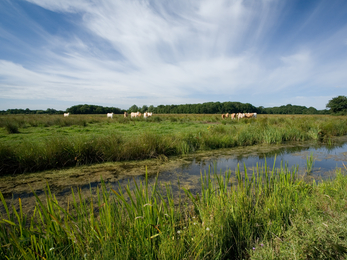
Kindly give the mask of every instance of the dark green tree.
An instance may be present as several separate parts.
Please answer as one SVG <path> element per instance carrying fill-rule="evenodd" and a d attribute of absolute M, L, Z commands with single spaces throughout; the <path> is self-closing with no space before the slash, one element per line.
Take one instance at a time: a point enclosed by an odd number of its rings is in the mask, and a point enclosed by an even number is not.
<path fill-rule="evenodd" d="M 331 112 L 336 113 L 343 112 L 347 112 L 347 97 L 345 96 L 339 96 L 330 100 L 326 106 L 328 108 L 330 108 Z"/>
<path fill-rule="evenodd" d="M 139 111 L 139 107 L 134 104 L 134 105 L 129 108 L 128 111 L 131 112 L 138 112 Z"/>
<path fill-rule="evenodd" d="M 143 105 L 141 109 L 140 108 L 141 111 L 139 112 L 144 113 L 148 111 L 148 106 L 147 105 Z"/>
<path fill-rule="evenodd" d="M 154 112 L 154 106 L 152 105 L 150 105 L 148 109 L 148 112 Z"/>

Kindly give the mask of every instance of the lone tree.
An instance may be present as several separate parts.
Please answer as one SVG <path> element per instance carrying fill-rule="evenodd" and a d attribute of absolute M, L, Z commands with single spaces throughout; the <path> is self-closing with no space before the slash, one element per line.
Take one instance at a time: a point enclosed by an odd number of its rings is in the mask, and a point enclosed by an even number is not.
<path fill-rule="evenodd" d="M 330 108 L 333 113 L 343 112 L 347 112 L 347 97 L 345 96 L 339 96 L 330 100 L 329 103 L 325 106 L 328 108 Z"/>

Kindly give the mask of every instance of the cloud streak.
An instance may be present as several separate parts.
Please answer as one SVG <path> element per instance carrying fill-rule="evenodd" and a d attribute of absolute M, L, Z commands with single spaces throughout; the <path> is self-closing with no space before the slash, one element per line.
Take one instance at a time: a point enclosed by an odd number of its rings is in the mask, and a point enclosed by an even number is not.
<path fill-rule="evenodd" d="M 289 1 L 267 0 L 260 1 L 222 0 L 187 1 L 105 0 L 78 0 L 74 1 L 26 0 L 17 5 L 6 2 L 2 7 L 13 17 L 18 17 L 17 26 L 3 26 L 0 19 L 0 41 L 6 51 L 0 53 L 0 92 L 2 99 L 39 100 L 51 99 L 74 102 L 117 106 L 126 109 L 133 104 L 148 105 L 192 103 L 212 101 L 233 101 L 248 102 L 258 106 L 282 105 L 296 101 L 298 105 L 312 106 L 323 110 L 328 100 L 346 90 L 346 19 L 341 8 L 332 8 L 327 12 L 323 1 L 311 6 L 299 6 L 300 1 Z M 336 18 L 323 30 L 319 31 L 314 24 L 323 14 L 329 19 Z M 50 26 L 42 24 L 42 16 L 51 17 L 53 13 L 56 20 L 50 22 Z M 36 37 L 21 35 L 20 28 L 25 28 L 24 22 L 31 26 L 26 29 Z M 312 31 L 312 36 L 308 38 L 307 33 Z M 31 11 L 27 13 L 25 7 L 29 7 Z M 330 86 L 341 86 L 332 90 Z M 15 106 L 20 107 L 19 100 Z"/>

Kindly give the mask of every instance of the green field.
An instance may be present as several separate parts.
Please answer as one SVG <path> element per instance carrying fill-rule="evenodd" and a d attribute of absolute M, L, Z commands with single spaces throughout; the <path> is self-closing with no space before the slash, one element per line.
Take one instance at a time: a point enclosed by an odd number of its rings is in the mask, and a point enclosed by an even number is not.
<path fill-rule="evenodd" d="M 270 144 L 291 141 L 300 141 L 313 140 L 325 142 L 329 142 L 331 137 L 345 135 L 347 131 L 347 117 L 342 117 L 322 115 L 318 116 L 270 115 L 260 115 L 255 119 L 244 119 L 240 120 L 222 119 L 220 115 L 175 115 L 155 115 L 149 119 L 139 118 L 134 119 L 126 118 L 121 115 L 115 115 L 113 119 L 107 119 L 105 115 L 75 115 L 65 118 L 61 115 L 8 115 L 0 116 L 0 175 L 29 172 L 35 172 L 50 169 L 59 169 L 73 166 L 115 161 L 148 159 L 160 156 L 181 155 L 191 153 L 200 150 L 207 150 L 239 146 L 245 146 L 264 143 Z"/>

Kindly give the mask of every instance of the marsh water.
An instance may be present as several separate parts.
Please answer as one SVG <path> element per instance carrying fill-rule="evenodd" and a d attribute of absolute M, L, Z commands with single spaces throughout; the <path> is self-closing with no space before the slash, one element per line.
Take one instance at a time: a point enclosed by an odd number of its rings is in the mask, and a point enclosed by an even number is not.
<path fill-rule="evenodd" d="M 310 142 L 292 143 L 277 145 L 258 145 L 247 147 L 240 147 L 229 149 L 223 149 L 177 157 L 170 157 L 160 156 L 155 159 L 140 161 L 109 163 L 98 165 L 76 167 L 65 170 L 48 171 L 39 173 L 25 174 L 18 176 L 8 176 L 0 178 L 0 190 L 4 196 L 7 203 L 18 207 L 18 198 L 21 198 L 23 209 L 26 212 L 32 211 L 36 200 L 32 191 L 36 192 L 40 199 L 45 199 L 45 190 L 48 184 L 60 204 L 64 207 L 72 198 L 72 190 L 76 193 L 79 188 L 84 197 L 95 196 L 96 190 L 101 184 L 101 178 L 105 183 L 107 188 L 118 189 L 127 185 L 134 188 L 134 181 L 139 182 L 144 181 L 146 171 L 149 177 L 149 183 L 153 184 L 156 178 L 161 185 L 168 184 L 172 187 L 173 193 L 177 196 L 182 187 L 191 190 L 194 194 L 200 191 L 200 179 L 201 173 L 217 171 L 223 173 L 230 169 L 232 175 L 239 164 L 241 172 L 246 167 L 248 171 L 259 165 L 264 166 L 266 162 L 271 169 L 274 163 L 276 168 L 286 164 L 288 168 L 297 167 L 299 171 L 299 175 L 319 181 L 328 178 L 334 178 L 335 168 L 345 168 L 347 164 L 347 135 L 333 140 L 328 144 Z M 307 158 L 312 155 L 314 159 L 314 165 L 311 173 L 307 175 L 306 170 Z M 0 205 L 0 212 L 4 212 L 4 206 Z"/>

